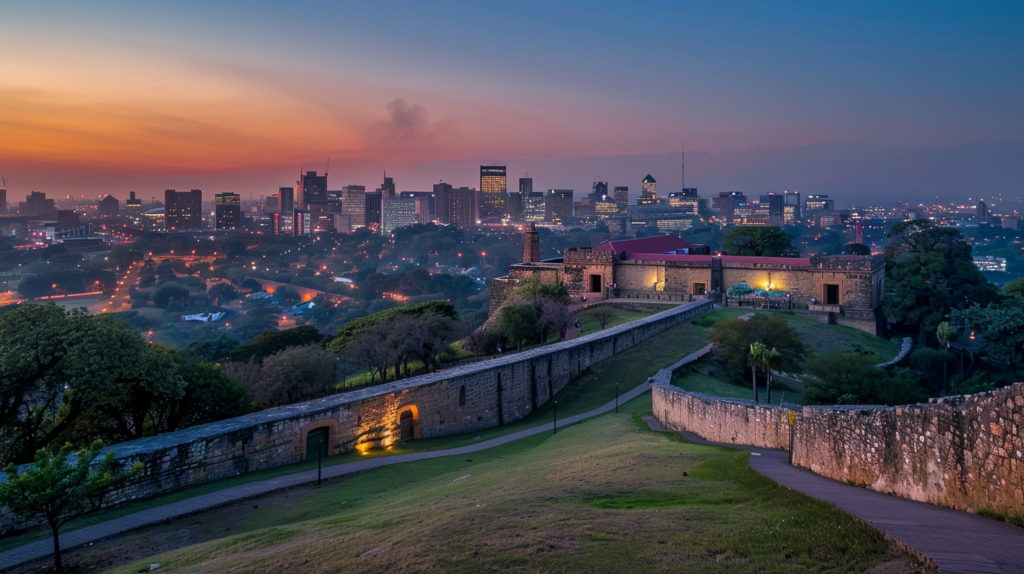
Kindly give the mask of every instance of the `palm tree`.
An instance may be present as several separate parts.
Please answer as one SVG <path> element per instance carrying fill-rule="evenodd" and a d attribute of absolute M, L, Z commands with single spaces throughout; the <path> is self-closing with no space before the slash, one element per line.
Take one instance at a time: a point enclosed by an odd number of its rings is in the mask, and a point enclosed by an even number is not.
<path fill-rule="evenodd" d="M 755 342 L 751 344 L 748 362 L 752 369 L 753 386 L 755 402 L 759 402 L 758 390 L 756 382 L 756 375 L 758 370 L 762 371 L 766 374 L 767 394 L 767 399 L 770 405 L 771 400 L 770 389 L 772 369 L 777 366 L 781 358 L 781 353 L 774 348 L 768 349 L 762 342 Z"/>
<path fill-rule="evenodd" d="M 944 381 L 942 394 L 945 396 L 947 392 L 948 378 L 948 357 L 949 343 L 955 338 L 956 332 L 949 322 L 942 322 L 937 327 L 937 337 L 940 345 L 945 353 L 943 362 L 944 372 Z"/>
<path fill-rule="evenodd" d="M 767 348 L 762 342 L 753 342 L 750 347 L 750 353 L 748 357 L 748 364 L 751 368 L 753 385 L 753 390 L 755 403 L 759 402 L 757 382 L 757 371 L 763 363 L 763 359 Z"/>

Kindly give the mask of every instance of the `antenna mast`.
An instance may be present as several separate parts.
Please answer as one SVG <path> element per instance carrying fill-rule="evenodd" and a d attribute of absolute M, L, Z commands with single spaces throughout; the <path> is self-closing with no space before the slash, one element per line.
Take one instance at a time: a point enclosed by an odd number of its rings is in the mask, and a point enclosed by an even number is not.
<path fill-rule="evenodd" d="M 685 184 L 685 140 L 682 141 L 681 163 L 682 189 L 684 190 L 686 189 Z"/>

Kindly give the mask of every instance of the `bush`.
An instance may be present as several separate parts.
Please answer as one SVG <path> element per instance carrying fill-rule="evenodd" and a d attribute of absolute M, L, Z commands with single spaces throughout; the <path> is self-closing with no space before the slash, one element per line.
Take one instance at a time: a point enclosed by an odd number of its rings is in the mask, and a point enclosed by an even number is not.
<path fill-rule="evenodd" d="M 176 309 L 183 309 L 185 304 L 187 304 L 189 296 L 189 290 L 175 282 L 169 282 L 162 285 L 153 293 L 152 300 L 155 307 L 163 309 L 168 309 L 173 301 L 178 304 L 173 307 Z"/>
<path fill-rule="evenodd" d="M 891 405 L 915 403 L 924 400 L 928 394 L 919 385 L 917 376 L 912 372 L 900 369 L 891 374 L 876 366 L 881 360 L 879 356 L 872 353 L 845 353 L 833 347 L 829 352 L 812 357 L 806 364 L 806 371 L 810 377 L 805 381 L 804 398 L 811 404 L 878 404 Z"/>

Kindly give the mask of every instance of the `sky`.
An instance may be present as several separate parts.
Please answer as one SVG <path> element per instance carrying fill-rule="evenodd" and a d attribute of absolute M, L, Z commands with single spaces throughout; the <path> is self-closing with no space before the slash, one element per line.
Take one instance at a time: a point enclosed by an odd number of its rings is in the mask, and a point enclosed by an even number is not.
<path fill-rule="evenodd" d="M 0 9 L 0 174 L 7 178 L 10 198 L 38 189 L 59 197 L 110 193 L 123 198 L 131 188 L 148 197 L 167 187 L 266 194 L 293 182 L 300 169 L 324 171 L 331 158 L 331 188 L 347 183 L 376 184 L 385 168 L 402 189 L 426 189 L 438 179 L 475 187 L 479 162 L 508 164 L 511 178 L 538 166 L 549 175 L 536 188 L 567 186 L 583 191 L 597 178 L 638 187 L 646 159 L 687 149 L 694 158 L 687 175 L 688 186 L 710 186 L 710 194 L 730 188 L 729 169 L 749 174 L 752 163 L 701 175 L 702 157 L 712 166 L 757 150 L 790 150 L 796 159 L 790 175 L 773 173 L 763 190 L 802 184 L 800 150 L 832 149 L 831 143 L 858 143 L 896 158 L 909 152 L 1024 142 L 1024 3 L 1016 2 L 521 2 L 112 2 L 6 1 Z M 557 169 L 580 158 L 639 157 L 620 173 L 579 173 Z M 996 165 L 998 192 L 1013 193 L 1013 163 Z M 680 176 L 666 165 L 658 175 L 664 186 L 681 185 Z M 922 196 L 943 185 L 938 181 L 900 188 Z M 756 171 L 741 183 L 757 187 Z M 821 159 L 808 152 L 805 168 Z"/>

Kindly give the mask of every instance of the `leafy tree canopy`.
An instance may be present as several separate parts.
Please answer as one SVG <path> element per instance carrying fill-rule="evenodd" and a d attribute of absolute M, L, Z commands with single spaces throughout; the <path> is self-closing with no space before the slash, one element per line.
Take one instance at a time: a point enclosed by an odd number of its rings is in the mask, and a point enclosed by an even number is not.
<path fill-rule="evenodd" d="M 264 358 L 289 347 L 301 346 L 319 343 L 324 339 L 324 335 L 320 334 L 314 326 L 305 325 L 281 331 L 273 330 L 265 332 L 257 336 L 251 343 L 237 347 L 228 353 L 228 357 L 231 361 L 244 363 L 252 359 L 258 362 L 262 362 Z"/>
<path fill-rule="evenodd" d="M 882 361 L 878 355 L 871 353 L 845 353 L 833 347 L 827 353 L 815 355 L 807 363 L 805 369 L 810 376 L 805 382 L 804 398 L 812 404 L 836 405 L 841 404 L 874 404 L 891 405 L 915 403 L 923 400 L 928 396 L 918 383 L 917 376 L 908 371 L 898 370 L 891 374 L 875 365 Z"/>
<path fill-rule="evenodd" d="M 723 248 L 725 253 L 731 255 L 777 257 L 799 257 L 799 250 L 793 246 L 793 236 L 786 231 L 778 227 L 766 226 L 738 226 L 727 232 L 723 239 Z"/>
<path fill-rule="evenodd" d="M 429 313 L 434 313 L 458 321 L 458 312 L 452 304 L 446 301 L 430 301 L 419 304 L 392 308 L 363 317 L 354 319 L 340 329 L 336 338 L 328 345 L 328 349 L 335 352 L 339 351 L 352 341 L 357 338 L 366 330 L 378 323 L 400 315 L 405 315 L 416 317 Z"/>
<path fill-rule="evenodd" d="M 784 371 L 791 372 L 798 370 L 804 358 L 805 349 L 796 332 L 784 318 L 774 314 L 759 313 L 747 321 L 736 319 L 713 324 L 709 341 L 715 345 L 716 353 L 726 359 L 724 369 L 729 377 L 739 384 L 745 384 L 746 378 L 744 368 L 749 362 L 751 344 L 758 342 L 778 350 L 781 356 L 777 367 Z"/>

